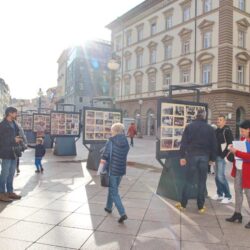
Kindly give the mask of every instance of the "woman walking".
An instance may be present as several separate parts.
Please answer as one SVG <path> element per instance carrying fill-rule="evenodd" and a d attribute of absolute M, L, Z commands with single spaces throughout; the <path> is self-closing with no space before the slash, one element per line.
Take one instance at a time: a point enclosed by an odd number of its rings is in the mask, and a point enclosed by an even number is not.
<path fill-rule="evenodd" d="M 236 179 L 234 179 L 235 197 L 235 211 L 232 217 L 226 219 L 226 221 L 231 222 L 233 222 L 237 221 L 242 224 L 242 216 L 241 212 L 243 200 L 243 188 L 247 199 L 249 207 L 250 209 L 250 152 L 243 152 L 238 150 L 231 145 L 229 147 L 230 152 L 234 154 L 236 158 L 235 159 L 233 163 L 233 167 L 231 175 Z M 250 142 L 250 120 L 244 120 L 240 125 L 240 127 L 241 141 L 245 141 L 247 145 L 247 148 L 249 148 L 248 146 Z M 249 222 L 244 227 L 250 229 L 250 222 Z"/>
<path fill-rule="evenodd" d="M 126 174 L 126 166 L 127 156 L 129 149 L 128 142 L 124 134 L 124 128 L 123 124 L 119 123 L 114 123 L 111 128 L 112 137 L 108 141 L 105 146 L 105 148 L 102 156 L 102 160 L 107 161 L 109 176 L 109 185 L 107 201 L 106 206 L 104 210 L 109 213 L 112 213 L 112 207 L 114 203 L 120 215 L 118 222 L 123 224 L 123 221 L 127 219 L 127 216 L 118 191 L 119 186 L 122 179 L 122 176 Z"/>

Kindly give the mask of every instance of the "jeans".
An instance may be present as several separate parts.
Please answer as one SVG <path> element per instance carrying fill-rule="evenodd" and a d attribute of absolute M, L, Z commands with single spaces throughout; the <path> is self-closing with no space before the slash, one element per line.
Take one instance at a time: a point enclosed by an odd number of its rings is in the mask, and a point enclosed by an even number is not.
<path fill-rule="evenodd" d="M 36 157 L 35 159 L 35 163 L 37 170 L 41 170 L 39 169 L 42 168 L 42 163 L 41 162 L 42 158 L 40 157 Z"/>
<path fill-rule="evenodd" d="M 133 137 L 130 137 L 130 145 L 133 147 L 134 144 Z"/>
<path fill-rule="evenodd" d="M 0 193 L 5 193 L 7 187 L 7 192 L 9 193 L 13 193 L 13 181 L 15 173 L 16 167 L 16 163 L 17 165 L 16 159 L 2 159 L 2 166 L 0 178 Z"/>
<path fill-rule="evenodd" d="M 229 186 L 228 182 L 225 175 L 226 163 L 224 159 L 218 156 L 216 160 L 215 175 L 215 180 L 217 188 L 217 193 L 220 197 L 221 196 L 225 195 L 226 198 L 230 198 L 232 197 L 230 193 Z"/>
<path fill-rule="evenodd" d="M 186 178 L 184 187 L 182 193 L 182 198 L 181 203 L 182 207 L 186 207 L 188 200 L 191 186 L 193 183 L 196 171 L 198 174 L 198 182 L 197 199 L 197 203 L 198 209 L 202 209 L 204 207 L 205 199 L 206 187 L 207 171 L 208 167 L 209 157 L 205 155 L 200 155 L 202 156 L 194 156 L 188 157 L 187 161 L 186 172 Z"/>
<path fill-rule="evenodd" d="M 120 215 L 120 216 L 125 215 L 125 210 L 122 203 L 120 196 L 118 192 L 118 188 L 120 183 L 122 179 L 122 176 L 112 176 L 112 174 L 109 178 L 109 185 L 107 201 L 106 206 L 107 209 L 112 210 L 113 203 L 114 203 Z"/>

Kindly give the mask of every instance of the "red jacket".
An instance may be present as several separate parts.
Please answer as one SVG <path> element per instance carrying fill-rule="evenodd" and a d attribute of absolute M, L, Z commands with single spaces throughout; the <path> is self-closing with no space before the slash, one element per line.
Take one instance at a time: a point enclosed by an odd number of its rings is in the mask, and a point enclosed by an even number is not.
<path fill-rule="evenodd" d="M 237 150 L 235 154 L 235 155 L 243 160 L 242 169 L 242 188 L 245 189 L 250 189 L 250 153 L 242 152 Z M 236 171 L 235 160 L 233 163 L 232 173 L 231 171 L 231 176 L 234 177 L 236 176 Z M 246 140 L 243 138 L 241 138 L 241 140 Z"/>
<path fill-rule="evenodd" d="M 130 125 L 129 129 L 128 130 L 128 135 L 129 137 L 133 137 L 137 134 L 136 127 L 135 125 Z"/>

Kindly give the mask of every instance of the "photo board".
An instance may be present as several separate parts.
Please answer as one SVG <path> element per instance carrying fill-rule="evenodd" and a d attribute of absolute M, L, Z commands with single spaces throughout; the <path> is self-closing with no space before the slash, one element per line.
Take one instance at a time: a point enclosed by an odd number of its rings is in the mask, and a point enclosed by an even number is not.
<path fill-rule="evenodd" d="M 78 112 L 70 112 L 56 111 L 52 111 L 51 114 L 51 136 L 55 136 L 55 137 L 59 136 L 66 137 L 79 137 L 80 135 L 80 113 Z"/>
<path fill-rule="evenodd" d="M 22 114 L 21 123 L 21 125 L 24 131 L 31 131 L 33 128 L 33 115 L 29 114 Z"/>
<path fill-rule="evenodd" d="M 50 114 L 44 114 L 34 113 L 33 116 L 33 132 L 46 133 L 50 133 Z"/>
<path fill-rule="evenodd" d="M 111 126 L 115 123 L 119 122 L 122 123 L 122 111 L 117 109 L 108 109 L 102 108 L 88 107 L 84 107 L 83 110 L 83 144 L 99 143 L 104 142 L 110 138 L 111 136 Z"/>
<path fill-rule="evenodd" d="M 176 101 L 165 99 L 160 99 L 158 102 L 158 110 L 157 114 L 158 114 L 157 120 L 158 128 L 158 134 L 157 153 L 162 156 L 177 155 L 179 151 L 182 135 L 186 126 L 192 122 L 196 118 L 197 110 L 204 110 L 207 117 L 207 104 L 203 103 L 188 102 L 180 101 Z"/>

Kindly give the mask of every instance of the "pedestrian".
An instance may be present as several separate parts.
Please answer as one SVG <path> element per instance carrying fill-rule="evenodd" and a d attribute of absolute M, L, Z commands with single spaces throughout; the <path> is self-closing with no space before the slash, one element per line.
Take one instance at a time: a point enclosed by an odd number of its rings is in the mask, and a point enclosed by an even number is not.
<path fill-rule="evenodd" d="M 226 175 L 225 170 L 226 172 L 226 163 L 225 159 L 228 153 L 229 153 L 228 149 L 228 145 L 232 144 L 233 139 L 233 135 L 231 130 L 229 126 L 226 125 L 226 119 L 224 115 L 220 115 L 217 119 L 217 127 L 216 131 L 217 146 L 218 144 L 217 151 L 217 155 L 215 169 L 215 181 L 217 189 L 217 193 L 214 195 L 213 199 L 216 200 L 220 200 L 222 204 L 227 204 L 231 202 L 232 201 L 232 197 Z"/>
<path fill-rule="evenodd" d="M 249 209 L 250 207 L 250 152 L 243 152 L 238 150 L 231 145 L 229 147 L 230 152 L 234 154 L 235 155 L 235 159 L 233 163 L 233 166 L 231 174 L 234 178 L 235 200 L 235 211 L 231 218 L 226 218 L 226 221 L 230 222 L 234 222 L 237 221 L 242 224 L 242 216 L 241 212 L 243 200 L 243 189 L 246 196 L 248 203 Z M 246 141 L 247 145 L 248 144 L 247 148 L 249 149 L 250 137 L 250 120 L 246 120 L 242 122 L 241 122 L 239 128 L 240 126 L 241 141 Z M 250 229 L 250 220 L 245 226 L 245 228 Z"/>
<path fill-rule="evenodd" d="M 15 121 L 19 129 L 19 133 L 22 139 L 23 139 L 24 149 L 25 151 L 27 148 L 27 146 L 28 142 L 26 136 L 22 127 L 21 128 L 21 124 L 20 124 L 16 121 Z M 17 160 L 16 171 L 18 175 L 20 172 L 20 157 L 17 157 Z"/>
<path fill-rule="evenodd" d="M 204 205 L 205 201 L 206 184 L 208 164 L 214 162 L 216 158 L 216 142 L 215 131 L 211 126 L 207 124 L 205 119 L 206 115 L 205 111 L 199 110 L 197 112 L 196 118 L 193 122 L 186 126 L 182 136 L 180 150 L 180 164 L 182 167 L 186 167 L 184 188 L 183 189 L 180 203 L 176 203 L 176 207 L 183 211 L 186 207 L 189 199 L 190 187 L 193 182 L 196 171 L 198 175 L 197 205 L 200 213 L 204 213 L 205 209 Z"/>
<path fill-rule="evenodd" d="M 104 210 L 108 213 L 112 213 L 113 202 L 114 203 L 119 213 L 120 217 L 118 221 L 119 223 L 123 223 L 123 221 L 127 219 L 127 216 L 119 194 L 119 186 L 121 182 L 122 178 L 126 173 L 126 166 L 127 156 L 129 149 L 128 142 L 124 134 L 124 128 L 123 124 L 119 123 L 114 123 L 111 128 L 112 137 L 107 141 L 103 154 L 101 158 L 105 161 L 108 161 L 108 166 L 109 180 L 108 195 L 105 209 Z"/>
<path fill-rule="evenodd" d="M 127 134 L 130 138 L 130 144 L 133 148 L 134 144 L 134 138 L 136 134 L 137 136 L 137 132 L 135 124 L 132 122 L 129 127 L 128 129 L 128 133 Z"/>
<path fill-rule="evenodd" d="M 42 159 L 44 156 L 46 152 L 45 146 L 43 144 L 43 139 L 41 138 L 37 138 L 36 140 L 36 144 L 35 146 L 29 145 L 28 146 L 28 147 L 36 149 L 35 150 L 35 163 L 36 169 L 35 173 L 39 173 L 44 171 L 42 164 Z"/>
<path fill-rule="evenodd" d="M 214 164 L 209 164 L 208 167 L 208 174 L 210 174 L 214 175 L 215 173 L 214 169 L 214 167 L 215 169 Z M 217 129 L 217 125 L 213 124 L 211 124 L 211 126 L 215 131 Z"/>
<path fill-rule="evenodd" d="M 22 197 L 14 193 L 13 184 L 17 161 L 17 157 L 20 156 L 21 152 L 17 152 L 19 143 L 21 143 L 22 139 L 19 135 L 19 131 L 18 127 L 15 122 L 17 114 L 17 109 L 13 107 L 8 107 L 5 111 L 5 116 L 3 120 L 0 124 L 0 157 L 2 161 L 0 180 L 0 201 L 9 202 L 16 199 L 20 199 Z"/>

